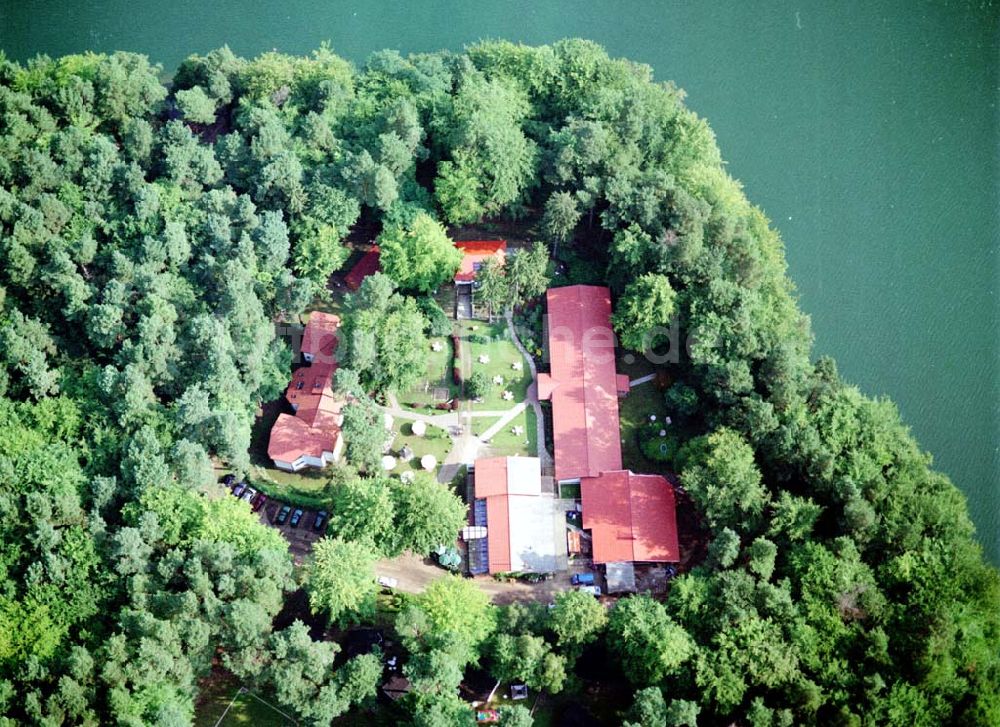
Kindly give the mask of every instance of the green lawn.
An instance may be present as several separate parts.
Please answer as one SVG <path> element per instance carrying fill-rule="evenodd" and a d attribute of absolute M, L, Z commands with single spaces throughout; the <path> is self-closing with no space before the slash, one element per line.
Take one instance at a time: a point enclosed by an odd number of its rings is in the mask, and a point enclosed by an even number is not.
<path fill-rule="evenodd" d="M 431 338 L 426 355 L 427 361 L 425 375 L 412 390 L 397 395 L 400 405 L 404 408 L 427 413 L 433 410 L 435 404 L 439 402 L 434 397 L 434 388 L 444 388 L 448 390 L 447 398 L 452 398 L 458 396 L 458 387 L 453 382 L 452 374 L 453 362 L 453 347 L 450 337 Z M 436 342 L 441 344 L 442 351 L 434 351 L 432 345 Z"/>
<path fill-rule="evenodd" d="M 249 692 L 239 693 L 240 685 L 232 675 L 216 679 L 214 674 L 211 679 L 203 683 L 198 698 L 195 717 L 193 723 L 195 727 L 213 727 L 218 723 L 220 727 L 236 727 L 240 725 L 251 727 L 283 727 L 296 723 L 286 718 Z M 262 697 L 269 702 L 274 702 L 267 696 Z M 225 717 L 219 722 L 225 712 Z"/>
<path fill-rule="evenodd" d="M 494 456 L 512 456 L 516 455 L 531 456 L 537 456 L 537 425 L 534 410 L 529 406 L 506 425 L 492 438 L 488 444 Z M 479 435 L 495 423 L 497 418 L 474 418 L 474 432 Z M 518 437 L 513 434 L 512 429 L 517 426 L 524 427 L 524 433 Z"/>
<path fill-rule="evenodd" d="M 664 464 L 651 461 L 639 449 L 636 432 L 649 421 L 649 415 L 655 415 L 660 422 L 668 413 L 663 394 L 651 381 L 635 387 L 626 397 L 619 400 L 619 406 L 621 430 L 623 465 L 637 472 L 660 472 L 665 470 Z"/>
<path fill-rule="evenodd" d="M 420 437 L 413 435 L 410 421 L 396 419 L 392 430 L 396 433 L 391 446 L 391 453 L 396 457 L 406 444 L 413 450 L 414 456 L 410 461 L 399 461 L 393 472 L 398 474 L 408 470 L 421 470 L 420 458 L 427 454 L 432 454 L 437 459 L 439 466 L 451 450 L 452 442 L 447 432 L 437 427 L 427 425 L 424 436 Z"/>
<path fill-rule="evenodd" d="M 482 401 L 474 404 L 474 409 L 479 411 L 506 410 L 515 404 L 524 400 L 527 389 L 531 382 L 530 371 L 526 362 L 509 337 L 506 321 L 500 320 L 491 324 L 483 321 L 463 321 L 460 327 L 460 334 L 468 343 L 471 366 L 470 374 L 477 371 L 484 371 L 491 383 L 487 394 Z M 502 394 L 505 389 L 513 392 L 513 400 L 503 400 Z M 492 384 L 493 377 L 498 375 L 503 378 L 504 383 L 500 385 Z M 489 341 L 485 343 L 469 341 L 470 336 L 484 338 Z M 513 362 L 521 362 L 522 371 L 517 371 L 512 368 Z M 488 363 L 480 363 L 478 358 L 482 355 L 488 356 Z"/>

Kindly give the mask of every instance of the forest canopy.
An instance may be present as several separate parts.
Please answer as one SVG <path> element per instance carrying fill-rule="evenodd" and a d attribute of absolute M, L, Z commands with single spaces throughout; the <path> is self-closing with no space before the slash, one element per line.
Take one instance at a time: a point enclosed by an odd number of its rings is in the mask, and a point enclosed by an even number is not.
<path fill-rule="evenodd" d="M 611 58 L 594 42 L 567 40 L 538 48 L 491 40 L 455 53 L 376 52 L 357 68 L 324 47 L 305 58 L 272 53 L 244 60 L 226 48 L 188 57 L 165 86 L 161 69 L 136 53 L 86 54 L 13 63 L 0 54 L 0 715 L 0 724 L 190 724 L 200 681 L 218 667 L 270 692 L 304 724 L 325 724 L 352 709 L 371 709 L 383 672 L 375 654 L 349 656 L 299 622 L 276 620 L 289 596 L 304 583 L 314 610 L 333 620 L 365 621 L 372 610 L 372 564 L 378 555 L 433 548 L 444 524 L 461 523 L 461 504 L 427 481 L 410 490 L 350 471 L 337 476 L 332 539 L 299 569 L 279 536 L 216 486 L 214 465 L 245 474 L 257 408 L 282 393 L 293 361 L 291 342 L 277 333 L 326 295 L 327 282 L 350 258 L 354 233 L 386 245 L 386 271 L 347 302 L 345 355 L 363 392 L 354 418 L 364 431 L 367 398 L 411 385 L 428 328 L 426 296 L 458 267 L 446 226 L 496 220 L 522 225 L 539 244 L 523 252 L 515 287 L 505 288 L 497 271 L 490 307 L 520 306 L 542 292 L 547 252 L 562 272 L 552 283 L 597 282 L 612 287 L 619 344 L 636 349 L 661 345 L 650 332 L 676 319 L 692 343 L 670 370 L 665 400 L 681 432 L 662 464 L 679 475 L 702 517 L 710 541 L 705 561 L 676 578 L 665 601 L 642 595 L 621 599 L 609 613 L 571 592 L 548 609 L 492 606 L 468 582 L 450 577 L 405 604 L 394 626 L 408 652 L 406 718 L 423 725 L 472 724 L 472 712 L 454 694 L 469 664 L 555 694 L 573 687 L 583 650 L 601 644 L 629 683 L 635 702 L 615 705 L 620 721 L 646 726 L 693 724 L 1000 725 L 1000 578 L 981 556 L 963 496 L 920 449 L 890 401 L 870 399 L 841 379 L 831 358 L 813 359 L 809 319 L 797 307 L 779 234 L 726 172 L 710 126 L 684 106 L 684 93 L 640 63 Z M 532 717 L 512 707 L 504 720 L 529 725 Z"/>

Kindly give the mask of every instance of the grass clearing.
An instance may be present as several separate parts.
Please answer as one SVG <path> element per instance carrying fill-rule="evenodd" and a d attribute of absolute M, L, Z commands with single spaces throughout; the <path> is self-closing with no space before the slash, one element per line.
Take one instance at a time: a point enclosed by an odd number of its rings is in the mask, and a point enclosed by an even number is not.
<path fill-rule="evenodd" d="M 663 392 L 658 389 L 654 382 L 647 382 L 632 389 L 627 396 L 619 400 L 623 465 L 635 472 L 647 472 L 651 473 L 667 471 L 664 463 L 654 462 L 646 457 L 640 449 L 637 434 L 640 429 L 648 423 L 651 415 L 657 417 L 657 421 L 662 421 L 668 414 Z"/>
<path fill-rule="evenodd" d="M 527 389 L 531 382 L 531 377 L 528 365 L 510 338 L 505 320 L 500 320 L 490 324 L 479 320 L 463 321 L 460 326 L 460 335 L 468 344 L 472 372 L 483 371 L 491 382 L 487 393 L 483 400 L 473 404 L 474 410 L 483 411 L 505 410 L 525 399 Z M 513 398 L 507 401 L 501 396 L 506 389 L 513 394 Z M 501 376 L 504 384 L 492 384 L 495 376 Z M 517 371 L 512 367 L 515 362 L 521 363 L 521 370 Z M 480 356 L 487 356 L 487 363 L 480 363 Z"/>
<path fill-rule="evenodd" d="M 537 456 L 537 423 L 534 411 L 531 407 L 527 408 L 498 431 L 487 444 L 494 456 Z M 497 419 L 483 417 L 475 419 L 474 431 L 480 434 L 495 423 Z M 523 434 L 515 435 L 512 430 L 518 426 L 523 427 Z"/>
<path fill-rule="evenodd" d="M 402 408 L 425 413 L 431 412 L 441 400 L 434 397 L 435 389 L 447 389 L 446 401 L 459 395 L 459 388 L 453 381 L 452 375 L 453 361 L 453 346 L 450 337 L 432 337 L 427 352 L 427 361 L 425 375 L 416 387 L 398 396 L 399 402 Z M 440 344 L 441 351 L 433 351 L 434 343 Z"/>
<path fill-rule="evenodd" d="M 568 499 L 579 500 L 581 497 L 581 489 L 579 483 L 564 483 L 559 485 L 559 497 L 562 499 Z"/>
<path fill-rule="evenodd" d="M 398 458 L 397 467 L 391 472 L 398 474 L 408 470 L 421 471 L 420 458 L 428 454 L 433 455 L 440 466 L 451 449 L 453 443 L 447 432 L 435 426 L 427 425 L 424 436 L 417 436 L 412 433 L 412 422 L 405 420 L 397 420 L 392 427 L 395 434 L 391 447 L 391 453 Z M 404 461 L 399 458 L 399 454 L 406 445 L 413 451 L 413 456 L 408 460 Z"/>
<path fill-rule="evenodd" d="M 297 723 L 285 716 L 275 707 L 270 706 L 265 702 L 273 702 L 267 696 L 259 697 L 248 691 L 244 691 L 234 676 L 224 673 L 214 672 L 211 678 L 201 681 L 193 723 L 195 727 L 236 727 L 241 725 L 271 727 L 283 727 Z"/>

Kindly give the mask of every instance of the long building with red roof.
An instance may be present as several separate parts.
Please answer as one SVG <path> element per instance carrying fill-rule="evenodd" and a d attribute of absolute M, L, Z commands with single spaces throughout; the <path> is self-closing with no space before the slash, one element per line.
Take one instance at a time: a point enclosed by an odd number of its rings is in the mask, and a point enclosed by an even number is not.
<path fill-rule="evenodd" d="M 582 505 L 582 531 L 572 531 L 579 538 L 589 534 L 593 563 L 605 567 L 608 592 L 635 590 L 634 563 L 674 563 L 680 561 L 674 484 L 660 474 L 637 474 L 623 468 L 618 397 L 629 393 L 628 377 L 616 373 L 615 360 L 616 341 L 611 326 L 611 293 L 607 287 L 577 285 L 550 289 L 547 293 L 547 327 L 550 372 L 537 375 L 538 399 L 551 400 L 555 479 L 562 483 L 579 482 Z M 470 572 L 474 573 L 563 569 L 567 552 L 566 522 L 557 522 L 555 537 L 551 534 L 552 508 L 538 493 L 538 460 L 531 458 L 483 458 L 475 463 L 474 525 L 468 531 Z"/>
<path fill-rule="evenodd" d="M 609 288 L 599 286 L 576 285 L 549 289 L 547 293 L 550 373 L 538 375 L 538 399 L 552 400 L 555 476 L 559 482 L 571 482 L 622 468 L 618 395 L 622 384 L 615 371 L 615 341 L 611 325 L 611 297 Z"/>
<path fill-rule="evenodd" d="M 307 466 L 322 467 L 339 458 L 344 446 L 341 430 L 343 398 L 333 391 L 333 379 L 337 366 L 335 355 L 340 320 L 338 316 L 321 312 L 312 312 L 304 332 L 301 349 L 303 358 L 311 364 L 296 369 L 284 395 L 296 415 L 280 414 L 272 428 L 268 448 L 268 455 L 278 468 L 297 472 Z"/>

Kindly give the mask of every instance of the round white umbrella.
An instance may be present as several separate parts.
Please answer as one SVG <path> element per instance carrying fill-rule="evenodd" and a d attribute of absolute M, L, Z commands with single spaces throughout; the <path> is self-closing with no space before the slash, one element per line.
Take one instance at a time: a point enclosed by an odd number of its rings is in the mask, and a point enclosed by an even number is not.
<path fill-rule="evenodd" d="M 437 465 L 437 461 L 435 456 L 431 454 L 427 454 L 422 457 L 420 461 L 421 467 L 425 470 L 430 471 L 434 469 Z"/>
<path fill-rule="evenodd" d="M 426 430 L 426 426 L 424 422 L 418 420 L 412 422 L 411 427 L 412 434 L 416 436 L 421 437 L 425 434 Z"/>
<path fill-rule="evenodd" d="M 397 461 L 395 457 L 391 455 L 386 455 L 382 457 L 382 466 L 384 470 L 389 471 L 393 470 L 397 465 Z"/>

